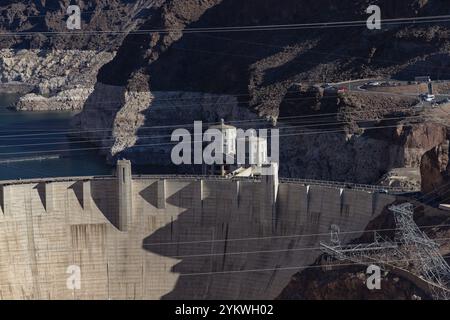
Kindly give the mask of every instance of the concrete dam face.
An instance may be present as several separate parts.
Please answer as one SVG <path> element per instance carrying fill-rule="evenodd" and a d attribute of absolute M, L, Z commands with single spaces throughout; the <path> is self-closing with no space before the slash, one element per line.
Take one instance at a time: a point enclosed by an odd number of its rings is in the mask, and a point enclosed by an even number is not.
<path fill-rule="evenodd" d="M 0 298 L 5 299 L 274 299 L 288 283 L 292 275 L 312 263 L 321 253 L 318 247 L 319 240 L 327 240 L 330 224 L 339 224 L 341 231 L 361 230 L 389 204 L 395 200 L 395 196 L 363 190 L 309 184 L 299 181 L 278 181 L 277 176 L 258 179 L 230 179 L 214 177 L 131 176 L 130 166 L 122 162 L 118 167 L 117 177 L 77 178 L 0 182 Z M 78 269 L 79 287 L 71 286 L 73 266 Z M 342 234 L 344 242 L 359 237 L 361 233 Z"/>

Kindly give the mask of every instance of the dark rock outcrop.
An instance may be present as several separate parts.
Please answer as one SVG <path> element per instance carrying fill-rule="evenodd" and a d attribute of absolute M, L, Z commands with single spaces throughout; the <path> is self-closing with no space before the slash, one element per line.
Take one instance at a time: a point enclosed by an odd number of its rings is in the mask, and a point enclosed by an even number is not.
<path fill-rule="evenodd" d="M 75 126 L 84 131 L 96 128 L 91 119 L 102 119 L 98 126 L 111 128 L 113 134 L 102 134 L 87 137 L 93 140 L 105 139 L 101 146 L 110 148 L 108 155 L 130 154 L 131 149 L 142 148 L 144 139 L 139 138 L 140 127 L 151 125 L 153 99 L 150 92 L 192 92 L 234 96 L 239 106 L 250 110 L 260 117 L 276 122 L 281 115 L 291 117 L 327 113 L 340 113 L 335 122 L 345 122 L 328 128 L 338 128 L 341 132 L 285 138 L 282 152 L 287 160 L 281 170 L 285 175 L 362 182 L 374 182 L 393 167 L 418 166 L 422 153 L 441 143 L 440 139 L 427 140 L 426 134 L 418 121 L 412 129 L 408 122 L 401 122 L 399 118 L 411 116 L 409 112 L 397 112 L 415 104 L 414 99 L 400 98 L 394 96 L 353 95 L 323 98 L 322 88 L 313 89 L 304 96 L 292 96 L 293 84 L 329 82 L 383 76 L 393 76 L 411 80 L 416 74 L 429 74 L 434 78 L 450 78 L 448 23 L 409 25 L 385 25 L 381 31 L 371 31 L 364 27 L 322 28 L 227 32 L 194 32 L 200 28 L 226 27 L 360 20 L 366 19 L 367 2 L 362 0 L 350 3 L 327 0 L 313 1 L 284 0 L 282 4 L 274 0 L 214 0 L 196 1 L 168 0 L 153 11 L 151 15 L 139 28 L 140 32 L 127 35 L 114 59 L 99 71 L 96 88 L 81 113 L 74 121 Z M 450 9 L 439 1 L 423 1 L 407 0 L 396 2 L 382 0 L 373 2 L 382 8 L 383 18 L 416 17 L 447 13 Z M 360 126 L 368 118 L 368 125 L 377 125 L 382 128 L 362 132 Z M 423 143 L 415 137 L 423 133 L 425 137 Z M 117 97 L 108 105 L 108 95 Z M 387 117 L 396 117 L 397 120 L 382 120 Z M 354 117 L 356 110 L 362 117 Z M 102 107 L 95 102 L 102 101 Z M 122 117 L 134 113 L 132 117 Z"/>
<path fill-rule="evenodd" d="M 113 51 L 117 49 L 126 34 L 126 31 L 132 30 L 145 20 L 153 8 L 159 7 L 164 0 L 157 0 L 152 1 L 144 0 L 131 1 L 127 0 L 83 0 L 79 1 L 63 0 L 51 1 L 39 0 L 11 1 L 7 0 L 0 3 L 0 31 L 4 33 L 23 33 L 21 34 L 2 36 L 0 48 L 29 49 L 42 49 Z M 68 5 L 78 5 L 81 10 L 81 30 L 68 30 L 66 24 L 68 16 L 66 12 Z M 125 31 L 118 33 L 108 33 L 104 31 Z"/>
<path fill-rule="evenodd" d="M 447 202 L 450 197 L 450 177 L 449 148 L 449 141 L 446 140 L 430 150 L 423 155 L 420 166 L 422 186 L 422 192 L 426 194 L 428 199 L 435 200 L 435 201 L 444 200 Z"/>
<path fill-rule="evenodd" d="M 183 29 L 223 27 L 304 23 L 323 21 L 344 21 L 365 19 L 367 3 L 363 1 L 349 3 L 326 0 L 314 1 L 285 0 L 281 6 L 276 0 L 251 0 L 243 2 L 234 0 L 184 1 L 172 0 L 164 3 L 140 29 L 144 30 L 167 29 L 167 32 L 128 35 L 115 60 L 100 70 L 98 81 L 104 84 L 125 85 L 137 71 L 150 75 L 150 89 L 157 91 L 198 91 L 214 93 L 243 94 L 240 98 L 259 114 L 277 118 L 279 105 L 292 83 L 302 81 L 317 82 L 326 81 L 330 82 L 384 75 L 393 75 L 411 80 L 417 73 L 430 74 L 435 78 L 449 77 L 450 60 L 448 54 L 448 30 L 445 23 L 438 25 L 387 25 L 380 31 L 371 32 L 364 27 L 293 29 L 278 31 L 215 32 L 184 32 Z M 421 1 L 405 0 L 394 4 L 390 1 L 374 1 L 381 6 L 384 18 L 423 16 L 435 13 L 443 14 L 450 9 L 438 1 Z M 143 84 L 143 91 L 148 86 Z"/>

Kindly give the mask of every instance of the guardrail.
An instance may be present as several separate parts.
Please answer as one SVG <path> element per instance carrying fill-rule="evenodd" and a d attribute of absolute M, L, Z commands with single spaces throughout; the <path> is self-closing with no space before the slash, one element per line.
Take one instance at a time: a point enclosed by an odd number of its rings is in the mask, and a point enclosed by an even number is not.
<path fill-rule="evenodd" d="M 366 191 L 384 192 L 393 193 L 404 193 L 414 191 L 412 190 L 408 190 L 401 188 L 387 187 L 374 185 L 360 184 L 342 182 L 334 181 L 326 181 L 310 179 L 304 179 L 284 178 L 280 178 L 279 181 L 283 183 L 292 183 L 308 185 L 313 185 L 326 186 L 336 188 L 352 189 Z"/>
<path fill-rule="evenodd" d="M 98 180 L 106 180 L 115 178 L 115 176 L 110 175 L 107 175 L 103 176 L 83 176 L 54 177 L 38 178 L 24 179 L 6 180 L 0 181 L 0 185 L 23 184 L 33 183 L 54 182 L 66 182 L 75 181 Z"/>
<path fill-rule="evenodd" d="M 262 179 L 259 177 L 247 177 L 225 176 L 202 175 L 133 175 L 133 179 L 177 179 L 200 180 L 210 180 L 223 181 L 227 180 L 238 181 L 259 181 Z"/>
<path fill-rule="evenodd" d="M 393 193 L 406 193 L 414 191 L 406 189 L 373 185 L 348 183 L 344 182 L 307 179 L 285 178 L 279 178 L 279 183 L 293 183 L 298 184 L 323 186 L 333 188 L 354 189 L 354 190 L 378 192 Z M 247 181 L 260 182 L 262 177 L 237 177 L 205 175 L 167 175 L 133 175 L 133 180 L 146 179 L 153 179 L 192 180 L 227 181 Z M 8 180 L 0 181 L 0 185 L 23 184 L 49 182 L 66 182 L 75 181 L 98 180 L 106 180 L 115 179 L 116 177 L 112 175 L 101 175 L 97 176 L 86 176 L 46 178 L 24 179 Z"/>
<path fill-rule="evenodd" d="M 0 185 L 23 184 L 33 183 L 54 182 L 86 181 L 87 180 L 108 180 L 117 178 L 113 175 L 99 175 L 95 176 L 79 176 L 57 177 L 36 178 L 26 179 L 22 179 L 6 180 L 0 181 Z M 224 181 L 228 180 L 239 181 L 258 181 L 262 180 L 258 177 L 227 177 L 207 175 L 171 175 L 134 175 L 131 177 L 135 180 L 142 179 L 171 179 L 175 180 L 177 179 L 184 180 L 182 179 L 191 180 L 209 180 Z"/>

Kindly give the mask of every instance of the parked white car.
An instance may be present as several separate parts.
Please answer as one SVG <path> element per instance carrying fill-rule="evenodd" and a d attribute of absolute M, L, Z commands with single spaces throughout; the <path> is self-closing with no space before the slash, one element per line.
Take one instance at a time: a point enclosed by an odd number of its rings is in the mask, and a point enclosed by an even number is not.
<path fill-rule="evenodd" d="M 434 101 L 435 99 L 435 95 L 427 94 L 421 94 L 420 97 L 423 101 L 430 102 Z"/>

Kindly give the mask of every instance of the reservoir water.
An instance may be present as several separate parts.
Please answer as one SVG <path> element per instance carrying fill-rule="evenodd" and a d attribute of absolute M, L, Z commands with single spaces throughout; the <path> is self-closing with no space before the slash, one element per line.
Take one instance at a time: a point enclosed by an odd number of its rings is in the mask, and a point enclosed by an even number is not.
<path fill-rule="evenodd" d="M 74 113 L 66 112 L 18 112 L 6 108 L 18 98 L 18 94 L 0 93 L 0 180 L 46 177 L 94 175 L 107 175 L 113 173 L 113 168 L 106 163 L 104 157 L 99 155 L 96 150 L 80 150 L 94 147 L 88 143 L 68 139 L 66 132 L 70 129 L 69 122 Z"/>

